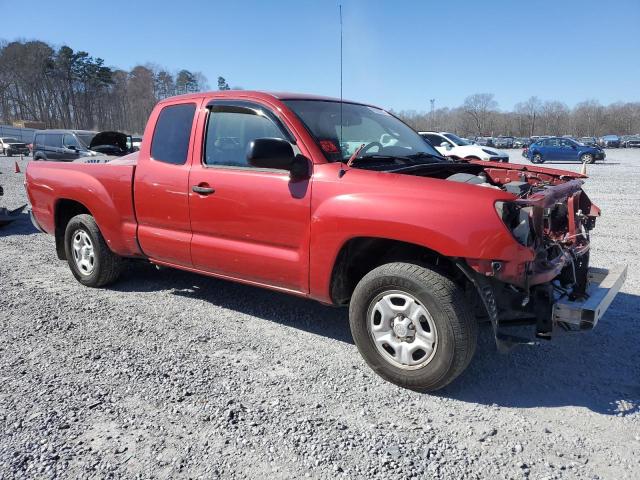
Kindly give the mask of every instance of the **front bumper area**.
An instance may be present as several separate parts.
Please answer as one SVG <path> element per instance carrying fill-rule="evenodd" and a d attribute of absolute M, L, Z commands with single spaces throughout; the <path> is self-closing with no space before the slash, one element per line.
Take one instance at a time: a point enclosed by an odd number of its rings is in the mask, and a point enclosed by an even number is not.
<path fill-rule="evenodd" d="M 8 146 L 10 147 L 6 148 L 6 152 L 9 154 L 16 155 L 22 154 L 27 156 L 30 152 L 29 148 L 25 146 L 24 147 L 14 146 Z"/>
<path fill-rule="evenodd" d="M 591 267 L 588 270 L 588 285 L 585 297 L 579 300 L 571 300 L 566 297 L 560 299 L 553 305 L 552 318 L 554 325 L 559 325 L 568 330 L 588 330 L 593 329 L 604 314 L 621 288 L 627 276 L 627 266 L 618 266 L 610 269 L 595 268 Z"/>

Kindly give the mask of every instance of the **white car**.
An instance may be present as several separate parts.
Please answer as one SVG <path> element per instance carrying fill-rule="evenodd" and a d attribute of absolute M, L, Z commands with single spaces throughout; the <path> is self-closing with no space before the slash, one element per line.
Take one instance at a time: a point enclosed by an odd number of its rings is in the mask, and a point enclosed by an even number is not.
<path fill-rule="evenodd" d="M 509 162 L 509 158 L 508 154 L 500 150 L 493 148 L 474 144 L 451 133 L 443 132 L 417 132 L 424 138 L 444 156 L 459 159 L 474 159 L 486 161 Z"/>

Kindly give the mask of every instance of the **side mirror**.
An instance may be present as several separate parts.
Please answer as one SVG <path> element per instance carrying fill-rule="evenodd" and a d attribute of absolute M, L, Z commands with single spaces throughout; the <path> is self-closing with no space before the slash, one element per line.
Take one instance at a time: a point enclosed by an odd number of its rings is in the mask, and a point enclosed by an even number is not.
<path fill-rule="evenodd" d="M 300 155 L 296 156 L 290 143 L 284 139 L 274 138 L 260 138 L 250 142 L 247 151 L 247 158 L 248 164 L 254 167 L 259 168 L 277 169 L 290 171 L 291 180 L 299 180 L 305 178 L 309 178 L 309 167 L 308 160 L 304 157 Z"/>

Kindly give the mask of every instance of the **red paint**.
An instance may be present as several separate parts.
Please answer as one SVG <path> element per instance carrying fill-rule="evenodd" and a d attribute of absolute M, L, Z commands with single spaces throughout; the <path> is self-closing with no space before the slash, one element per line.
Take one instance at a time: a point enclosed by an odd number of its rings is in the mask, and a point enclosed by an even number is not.
<path fill-rule="evenodd" d="M 321 150 L 330 147 L 315 142 L 301 123 L 275 95 L 256 92 L 243 91 L 194 94 L 167 99 L 156 106 L 150 117 L 140 152 L 106 164 L 30 162 L 26 174 L 28 192 L 36 219 L 47 232 L 54 233 L 54 212 L 59 199 L 74 200 L 84 205 L 94 216 L 111 249 L 121 256 L 146 257 L 157 263 L 303 295 L 330 303 L 329 287 L 334 262 L 342 246 L 350 239 L 365 236 L 399 240 L 427 247 L 445 256 L 466 258 L 480 269 L 497 260 L 503 261 L 513 276 L 523 276 L 525 262 L 533 261 L 534 251 L 517 243 L 497 215 L 494 206 L 495 201 L 515 200 L 515 196 L 498 189 L 482 188 L 430 178 L 370 171 L 352 167 L 340 176 L 341 163 L 327 163 Z M 312 178 L 305 181 L 292 182 L 285 172 L 204 166 L 201 162 L 207 103 L 216 98 L 252 100 L 269 108 L 293 134 L 301 153 L 312 162 Z M 187 163 L 179 167 L 150 159 L 151 140 L 160 109 L 167 105 L 192 102 L 197 105 Z M 583 176 L 565 171 L 490 162 L 472 162 L 482 164 L 491 178 L 503 182 L 525 179 L 531 183 L 561 184 Z M 215 194 L 204 196 L 190 190 L 193 185 L 207 185 L 215 189 Z"/>

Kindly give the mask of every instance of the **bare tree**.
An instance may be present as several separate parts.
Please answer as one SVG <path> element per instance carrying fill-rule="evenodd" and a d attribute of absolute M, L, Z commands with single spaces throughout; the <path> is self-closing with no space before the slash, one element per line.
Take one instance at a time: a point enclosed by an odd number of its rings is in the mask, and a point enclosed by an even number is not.
<path fill-rule="evenodd" d="M 482 135 L 488 133 L 488 127 L 490 118 L 497 109 L 498 105 L 494 98 L 494 94 L 484 93 L 477 93 L 465 98 L 463 105 L 464 112 L 472 118 L 475 125 L 477 134 Z"/>
<path fill-rule="evenodd" d="M 201 73 L 182 70 L 175 74 L 155 65 L 136 66 L 129 72 L 105 66 L 102 59 L 93 57 L 87 52 L 74 50 L 67 46 L 56 48 L 41 41 L 15 42 L 0 41 L 0 121 L 8 123 L 16 119 L 43 121 L 49 127 L 96 129 L 107 128 L 141 133 L 149 113 L 158 100 L 175 94 L 199 91 L 209 88 L 206 77 Z"/>

